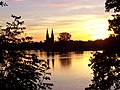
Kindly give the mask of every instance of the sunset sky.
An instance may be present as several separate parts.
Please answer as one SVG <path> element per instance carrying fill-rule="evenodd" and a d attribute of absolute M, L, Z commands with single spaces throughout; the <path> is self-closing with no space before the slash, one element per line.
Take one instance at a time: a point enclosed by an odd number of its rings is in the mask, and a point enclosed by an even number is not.
<path fill-rule="evenodd" d="M 56 41 L 59 34 L 59 33 L 64 32 L 68 32 L 72 35 L 71 39 L 74 40 L 84 40 L 82 41 L 93 40 L 108 37 L 109 32 L 107 31 L 108 27 L 108 19 L 111 18 L 111 13 L 105 12 L 105 8 L 104 6 L 105 0 L 2 0 L 4 1 L 10 6 L 6 7 L 0 7 L 0 26 L 5 26 L 5 23 L 8 21 L 12 21 L 11 16 L 11 14 L 17 15 L 19 16 L 20 14 L 25 22 L 24 26 L 25 25 L 27 29 L 25 31 L 29 36 L 33 36 L 33 40 L 36 41 L 44 41 L 45 39 L 46 31 L 48 27 L 49 30 L 50 35 L 51 33 L 52 28 L 53 28 L 55 36 L 55 39 Z"/>

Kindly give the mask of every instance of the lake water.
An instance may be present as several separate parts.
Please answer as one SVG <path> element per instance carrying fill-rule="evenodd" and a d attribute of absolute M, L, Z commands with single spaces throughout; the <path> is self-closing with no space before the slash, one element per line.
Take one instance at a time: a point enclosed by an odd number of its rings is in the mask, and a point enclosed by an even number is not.
<path fill-rule="evenodd" d="M 54 90 L 85 90 L 86 86 L 87 88 L 91 82 L 92 76 L 92 71 L 88 65 L 90 63 L 89 60 L 90 56 L 92 56 L 91 52 L 93 51 L 74 52 L 70 52 L 65 54 L 54 53 L 54 55 L 50 54 L 51 55 L 47 56 L 46 52 L 41 52 L 37 50 L 31 50 L 33 51 L 29 51 L 29 53 L 35 53 L 39 58 L 40 59 L 48 59 L 49 61 L 50 67 L 51 67 L 50 71 L 52 75 L 51 78 L 51 82 L 54 84 L 53 89 Z"/>

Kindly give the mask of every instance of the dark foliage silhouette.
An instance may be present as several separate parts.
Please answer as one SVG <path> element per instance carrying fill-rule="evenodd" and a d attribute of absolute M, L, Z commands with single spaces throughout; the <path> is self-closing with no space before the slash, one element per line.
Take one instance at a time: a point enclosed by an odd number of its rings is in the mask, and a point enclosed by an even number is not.
<path fill-rule="evenodd" d="M 63 53 L 68 51 L 67 48 L 68 47 L 67 42 L 70 41 L 71 35 L 71 34 L 67 32 L 62 32 L 61 34 L 60 32 L 58 38 L 60 47 L 58 48 L 62 51 L 59 51 Z"/>
<path fill-rule="evenodd" d="M 2 6 L 8 6 L 8 4 L 3 2 L 4 1 L 0 1 L 0 6 L 4 7 Z"/>
<path fill-rule="evenodd" d="M 50 87 L 54 85 L 52 83 L 48 83 L 46 82 L 51 79 L 50 78 L 51 73 L 47 72 L 50 68 L 47 61 L 45 60 L 39 60 L 35 54 L 27 54 L 25 51 L 21 50 L 11 50 L 11 49 L 6 47 L 5 49 L 1 49 L 0 52 L 0 90 L 46 90 L 53 89 Z M 23 38 L 17 38 L 17 36 L 23 33 L 25 28 L 26 27 L 22 27 L 22 25 L 24 22 L 25 21 L 20 21 L 21 17 L 22 16 L 18 16 L 12 15 L 11 17 L 15 20 L 11 23 L 7 22 L 6 24 L 7 24 L 5 29 L 1 29 L 1 33 L 2 32 L 0 36 L 0 43 L 7 46 L 8 43 L 21 43 L 23 42 Z M 24 41 L 26 41 L 26 37 L 25 36 Z"/>
<path fill-rule="evenodd" d="M 109 24 L 108 30 L 111 31 L 115 32 L 113 33 L 115 34 L 111 34 L 109 38 L 109 39 L 111 42 L 112 43 L 108 43 L 109 49 L 113 50 L 111 49 L 116 50 L 116 53 L 119 52 L 120 48 L 119 49 L 120 43 L 120 21 L 119 23 L 120 19 L 120 14 L 115 14 L 117 15 L 112 15 L 113 19 L 110 19 L 108 20 Z"/>
<path fill-rule="evenodd" d="M 113 31 L 115 35 L 119 35 L 120 33 L 120 21 L 119 23 L 120 19 L 120 15 L 118 14 L 114 15 L 113 16 L 112 14 L 113 18 L 111 21 L 110 19 L 108 20 L 109 24 L 109 28 L 108 29 L 109 31 Z"/>
<path fill-rule="evenodd" d="M 120 88 L 120 61 L 118 57 L 119 57 L 120 53 L 118 54 L 117 54 L 114 52 L 105 51 L 101 53 L 99 52 L 97 52 L 92 55 L 94 56 L 90 58 L 91 65 L 90 63 L 89 65 L 93 71 L 93 75 L 92 84 L 90 84 L 89 88 L 86 88 L 86 90 L 119 90 Z"/>
<path fill-rule="evenodd" d="M 120 10 L 120 0 L 106 0 L 105 5 L 106 11 L 108 12 L 112 9 L 114 9 L 114 12 L 119 12 Z"/>
<path fill-rule="evenodd" d="M 118 14 L 114 15 L 113 16 L 112 14 L 113 18 L 114 19 L 108 20 L 109 24 L 108 30 L 114 32 L 114 34 L 111 34 L 109 38 L 108 39 L 109 42 L 107 44 L 107 48 L 102 52 L 97 52 L 93 53 L 93 57 L 90 58 L 90 60 L 91 64 L 87 65 L 93 70 L 93 75 L 92 84 L 90 84 L 88 88 L 85 89 L 88 90 L 119 90 L 120 88 L 120 46 L 119 48 L 120 42 L 120 15 Z M 119 12 L 120 10 L 120 1 L 118 0 L 106 0 L 105 7 L 107 12 L 108 12 L 112 9 L 114 9 L 114 12 Z"/>
<path fill-rule="evenodd" d="M 59 34 L 58 40 L 61 41 L 69 41 L 71 37 L 71 34 L 67 32 L 63 32 Z"/>

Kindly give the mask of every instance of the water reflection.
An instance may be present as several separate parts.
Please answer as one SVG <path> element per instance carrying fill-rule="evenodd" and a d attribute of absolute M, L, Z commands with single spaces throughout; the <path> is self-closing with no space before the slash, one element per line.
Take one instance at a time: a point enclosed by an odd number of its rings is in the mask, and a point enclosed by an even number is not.
<path fill-rule="evenodd" d="M 52 77 L 52 81 L 54 84 L 53 90 L 84 90 L 86 86 L 88 86 L 90 82 L 92 77 L 91 72 L 92 72 L 90 68 L 88 67 L 89 61 L 89 59 L 91 55 L 91 51 L 89 52 L 85 51 L 81 52 L 70 52 L 62 54 L 61 54 L 57 52 L 54 53 L 54 54 L 50 52 L 48 56 L 46 52 L 42 52 L 36 51 L 38 52 L 32 51 L 28 52 L 30 53 L 34 53 L 34 52 L 38 54 L 39 59 L 43 59 L 48 60 L 49 65 L 51 68 Z"/>
<path fill-rule="evenodd" d="M 50 63 L 50 58 L 52 61 L 52 67 L 54 70 L 54 53 L 52 52 L 53 53 L 46 52 L 46 53 L 48 64 Z"/>
<path fill-rule="evenodd" d="M 71 59 L 71 54 L 69 53 L 63 53 L 65 54 L 60 54 L 59 59 L 60 62 L 62 67 L 65 68 L 69 68 L 70 67 L 72 62 Z"/>
<path fill-rule="evenodd" d="M 85 52 L 83 51 L 76 51 L 75 54 L 83 54 Z"/>
<path fill-rule="evenodd" d="M 54 70 L 55 59 L 54 61 L 54 56 L 52 56 L 52 67 Z"/>

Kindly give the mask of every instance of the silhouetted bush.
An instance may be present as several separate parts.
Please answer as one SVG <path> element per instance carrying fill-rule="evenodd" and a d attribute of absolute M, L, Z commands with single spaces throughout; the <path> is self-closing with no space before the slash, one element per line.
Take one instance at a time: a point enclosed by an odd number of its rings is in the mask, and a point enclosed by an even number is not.
<path fill-rule="evenodd" d="M 93 57 L 90 58 L 90 60 L 91 64 L 87 65 L 93 70 L 93 75 L 92 84 L 90 84 L 88 88 L 85 89 L 88 90 L 120 90 L 120 46 L 119 48 L 120 42 L 119 44 L 120 40 L 120 14 L 115 14 L 117 15 L 113 15 L 112 14 L 113 18 L 112 20 L 108 20 L 109 24 L 109 26 L 108 30 L 112 31 L 115 33 L 111 35 L 106 41 L 107 41 L 107 45 L 108 47 L 102 52 L 97 52 L 93 53 Z M 106 0 L 105 5 L 106 11 L 108 12 L 112 9 L 114 9 L 114 12 L 120 12 L 120 1 L 118 0 Z"/>
<path fill-rule="evenodd" d="M 27 54 L 25 51 L 21 50 L 11 50 L 10 48 L 6 48 L 5 46 L 5 49 L 1 49 L 0 54 L 0 90 L 42 90 L 40 89 L 47 90 L 52 88 L 50 87 L 54 85 L 53 84 L 46 81 L 50 80 L 50 77 L 51 73 L 47 72 L 50 68 L 48 62 L 45 60 L 39 60 L 35 54 Z M 0 42 L 1 45 L 7 44 L 12 43 L 16 43 L 14 44 L 25 42 L 26 39 L 24 38 L 18 38 L 17 36 L 24 32 L 22 30 L 26 28 L 21 25 L 25 22 L 23 21 L 19 21 L 21 18 L 21 16 L 17 17 L 19 16 L 12 15 L 12 16 L 14 19 L 15 20 L 11 23 L 7 22 L 6 29 L 1 29 Z"/>
<path fill-rule="evenodd" d="M 120 59 L 119 61 L 120 54 L 118 54 L 113 51 L 113 52 L 104 51 L 102 52 L 97 52 L 92 55 L 94 56 L 90 58 L 91 65 L 90 63 L 89 65 L 93 71 L 93 75 L 92 84 L 90 84 L 90 88 L 89 86 L 88 90 L 112 90 L 110 89 L 115 90 L 119 90 L 120 88 Z"/>

